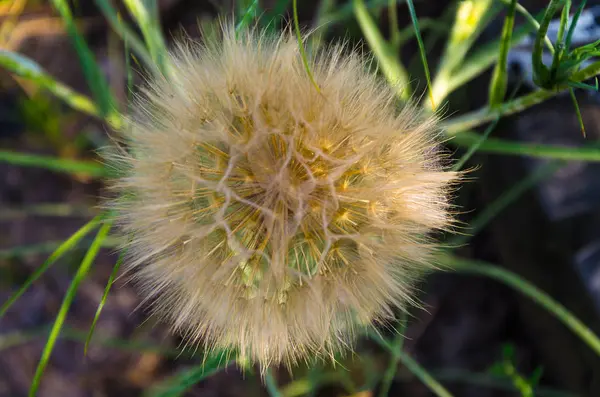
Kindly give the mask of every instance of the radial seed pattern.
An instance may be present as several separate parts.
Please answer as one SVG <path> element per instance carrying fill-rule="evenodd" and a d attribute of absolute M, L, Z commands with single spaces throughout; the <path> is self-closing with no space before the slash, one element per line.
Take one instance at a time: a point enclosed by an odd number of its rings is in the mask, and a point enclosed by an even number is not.
<path fill-rule="evenodd" d="M 174 71 L 170 79 L 153 79 L 136 103 L 136 112 L 121 135 L 127 149 L 108 159 L 123 174 L 112 186 L 121 195 L 112 205 L 118 210 L 123 232 L 132 238 L 128 248 L 129 265 L 155 310 L 190 342 L 216 348 L 235 348 L 243 356 L 264 366 L 281 362 L 289 364 L 310 356 L 326 356 L 350 344 L 358 326 L 392 318 L 394 309 L 410 304 L 413 282 L 429 266 L 434 246 L 426 235 L 433 229 L 444 229 L 450 224 L 447 193 L 457 175 L 444 171 L 437 146 L 438 129 L 435 117 L 424 118 L 411 104 L 398 109 L 393 90 L 366 69 L 366 61 L 341 46 L 328 48 L 309 62 L 321 92 L 314 87 L 303 68 L 296 41 L 289 32 L 273 38 L 256 32 L 245 32 L 237 39 L 233 29 L 225 28 L 221 37 L 202 44 L 183 43 L 172 55 Z"/>

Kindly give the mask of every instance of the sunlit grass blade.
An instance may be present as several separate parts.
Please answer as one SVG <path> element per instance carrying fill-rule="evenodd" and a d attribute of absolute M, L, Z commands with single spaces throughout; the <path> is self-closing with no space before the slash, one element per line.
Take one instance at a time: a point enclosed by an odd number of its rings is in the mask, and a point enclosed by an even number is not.
<path fill-rule="evenodd" d="M 54 347 L 59 336 L 70 307 L 75 297 L 78 288 L 80 284 L 85 278 L 95 259 L 101 247 L 102 241 L 108 234 L 112 225 L 108 222 L 102 225 L 97 235 L 81 263 L 78 270 L 72 280 L 61 305 L 58 313 L 39 362 L 29 392 L 29 397 L 35 397 L 37 393 L 45 369 L 47 365 Z"/>
<path fill-rule="evenodd" d="M 92 339 L 95 328 L 100 315 L 108 297 L 108 295 L 119 271 L 124 259 L 126 250 L 122 250 L 115 264 L 107 282 L 103 295 L 100 302 L 98 306 L 87 336 L 84 347 L 84 355 L 87 356 L 88 348 Z"/>
<path fill-rule="evenodd" d="M 398 58 L 398 54 L 394 53 L 392 48 L 382 35 L 370 14 L 363 0 L 353 0 L 354 12 L 357 20 L 366 39 L 378 62 L 382 72 L 389 83 L 396 91 L 401 99 L 405 100 L 411 97 L 411 89 L 409 83 L 408 75 L 405 68 L 400 62 Z"/>
<path fill-rule="evenodd" d="M 441 263 L 448 265 L 450 269 L 465 273 L 475 274 L 491 278 L 501 282 L 520 292 L 534 301 L 539 304 L 571 330 L 597 354 L 600 356 L 600 339 L 587 326 L 565 307 L 550 296 L 529 282 L 518 275 L 510 271 L 494 265 L 480 261 L 469 260 L 450 255 L 444 255 L 439 258 Z"/>
<path fill-rule="evenodd" d="M 119 16 L 116 9 L 113 6 L 110 0 L 95 0 L 96 4 L 103 14 L 113 29 L 127 44 L 135 52 L 146 67 L 153 71 L 157 71 L 158 67 L 153 61 L 152 57 L 145 45 L 138 36 Z"/>
<path fill-rule="evenodd" d="M 228 353 L 222 352 L 212 354 L 204 360 L 201 364 L 180 372 L 157 385 L 150 388 L 144 395 L 144 397 L 172 397 L 183 396 L 191 387 L 224 368 L 234 363 L 235 359 Z"/>
<path fill-rule="evenodd" d="M 93 53 L 76 27 L 70 7 L 67 0 L 51 0 L 54 7 L 59 13 L 66 26 L 67 31 L 73 42 L 74 46 L 79 58 L 83 73 L 92 92 L 101 117 L 106 118 L 115 112 L 115 107 L 116 103 L 110 90 L 110 86 L 107 81 L 94 57 Z"/>
<path fill-rule="evenodd" d="M 258 14 L 259 4 L 258 0 L 253 0 L 248 6 L 245 11 L 240 17 L 238 22 L 236 26 L 236 34 L 242 30 L 248 27 L 252 21 L 256 18 L 257 14 Z"/>
<path fill-rule="evenodd" d="M 0 162 L 7 163 L 13 165 L 25 167 L 34 167 L 47 169 L 53 171 L 71 174 L 80 174 L 95 177 L 102 177 L 107 175 L 107 170 L 100 164 L 87 161 L 64 159 L 48 156 L 0 150 Z"/>
<path fill-rule="evenodd" d="M 488 138 L 479 144 L 478 151 L 483 152 L 505 155 L 526 156 L 538 158 L 562 160 L 600 162 L 600 148 L 593 146 L 570 147 L 554 145 L 527 143 L 496 138 Z M 454 135 L 452 139 L 447 141 L 450 144 L 468 148 L 481 141 L 481 135 L 470 131 L 466 131 Z"/>
<path fill-rule="evenodd" d="M 489 107 L 495 107 L 503 102 L 506 93 L 508 81 L 507 62 L 512 36 L 517 0 L 512 0 L 505 18 L 502 33 L 498 61 L 494 69 L 491 81 L 489 93 Z"/>
<path fill-rule="evenodd" d="M 557 95 L 561 92 L 570 89 L 568 85 L 564 84 L 553 90 L 539 90 L 529 94 L 521 96 L 513 100 L 508 101 L 493 109 L 486 106 L 478 110 L 452 118 L 444 122 L 445 132 L 450 135 L 454 135 L 493 120 L 498 117 L 517 113 L 542 102 Z M 581 82 L 600 74 L 600 60 L 573 74 L 572 79 L 573 83 Z"/>
<path fill-rule="evenodd" d="M 2 318 L 5 313 L 24 292 L 42 275 L 47 271 L 49 267 L 59 259 L 67 252 L 74 248 L 81 239 L 85 237 L 88 233 L 99 225 L 102 219 L 102 216 L 97 216 L 83 226 L 67 239 L 61 243 L 45 262 L 39 267 L 36 270 L 10 298 L 4 303 L 0 309 L 0 318 Z"/>
<path fill-rule="evenodd" d="M 156 0 L 123 0 L 126 6 L 138 25 L 141 31 L 151 56 L 160 71 L 165 75 L 169 68 L 167 61 L 167 49 L 156 10 Z"/>
<path fill-rule="evenodd" d="M 460 246 L 465 244 L 477 234 L 485 227 L 499 214 L 518 199 L 527 191 L 546 179 L 555 174 L 557 170 L 564 166 L 563 161 L 553 161 L 539 167 L 539 168 L 522 179 L 506 190 L 497 198 L 485 207 L 470 223 L 464 234 L 457 235 L 449 240 L 449 246 Z"/>
<path fill-rule="evenodd" d="M 410 16 L 418 45 L 426 80 L 431 103 L 431 108 L 435 110 L 436 105 L 434 100 L 431 81 L 429 69 L 426 52 L 421 36 L 419 26 L 419 22 L 416 15 L 413 2 L 412 0 L 407 0 L 406 2 L 408 6 Z"/>
<path fill-rule="evenodd" d="M 102 118 L 102 114 L 94 102 L 88 97 L 82 94 L 76 92 L 67 86 L 61 83 L 45 72 L 41 66 L 26 56 L 9 51 L 0 49 L 0 66 L 12 73 L 20 77 L 30 80 L 35 83 L 40 87 L 47 90 L 62 100 L 68 105 L 74 109 L 95 117 Z M 109 115 L 107 120 L 112 124 L 118 125 L 119 119 L 118 115 L 114 114 Z"/>
<path fill-rule="evenodd" d="M 551 21 L 554 15 L 563 4 L 564 0 L 550 0 L 548 5 L 545 9 L 544 17 L 543 18 L 538 29 L 534 43 L 532 54 L 533 81 L 539 86 L 543 88 L 550 88 L 551 81 L 550 76 L 550 71 L 547 66 L 543 63 L 543 43 Z"/>

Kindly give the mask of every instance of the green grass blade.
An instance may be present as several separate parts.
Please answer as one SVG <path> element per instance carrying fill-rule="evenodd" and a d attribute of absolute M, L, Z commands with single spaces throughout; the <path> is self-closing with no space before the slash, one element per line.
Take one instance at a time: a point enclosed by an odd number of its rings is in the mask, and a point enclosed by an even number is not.
<path fill-rule="evenodd" d="M 551 176 L 565 164 L 561 161 L 552 161 L 540 167 L 506 190 L 497 198 L 484 208 L 470 223 L 466 234 L 459 235 L 449 240 L 449 245 L 454 246 L 460 246 L 465 244 L 486 226 L 499 214 L 520 197 L 527 191 Z"/>
<path fill-rule="evenodd" d="M 392 47 L 387 43 L 370 14 L 363 0 L 353 0 L 354 10 L 355 16 L 368 43 L 375 56 L 384 75 L 388 82 L 396 91 L 400 98 L 406 100 L 410 98 L 411 92 L 408 76 L 406 70 L 399 60 L 398 55 L 394 53 Z"/>
<path fill-rule="evenodd" d="M 413 0 L 407 0 L 406 2 L 408 6 L 409 12 L 415 33 L 416 38 L 418 45 L 421 59 L 426 79 L 429 94 L 431 103 L 431 108 L 435 110 L 436 106 L 434 100 L 431 81 L 429 69 L 426 52 L 422 39 L 419 27 L 419 24 L 414 7 Z"/>
<path fill-rule="evenodd" d="M 600 162 L 600 149 L 596 146 L 569 147 L 565 146 L 525 143 L 496 138 L 489 138 L 481 143 L 477 151 L 505 155 L 527 156 L 531 157 L 548 159 L 599 162 Z M 473 132 L 466 131 L 454 135 L 452 139 L 448 140 L 449 144 L 468 148 L 475 144 L 481 140 L 481 135 Z"/>
<path fill-rule="evenodd" d="M 223 352 L 213 354 L 206 358 L 203 363 L 189 369 L 183 371 L 153 387 L 143 395 L 146 397 L 174 397 L 183 396 L 185 392 L 198 383 L 224 368 L 234 363 L 236 361 L 230 357 L 229 353 Z"/>
<path fill-rule="evenodd" d="M 103 14 L 113 29 L 131 48 L 148 68 L 154 72 L 158 71 L 157 65 L 154 63 L 153 59 L 145 45 L 137 35 L 118 15 L 117 11 L 109 0 L 94 0 L 97 6 Z M 130 57 L 128 53 L 126 57 Z"/>
<path fill-rule="evenodd" d="M 492 122 L 480 136 L 478 133 L 478 139 L 469 146 L 466 153 L 456 162 L 452 168 L 453 171 L 459 171 L 474 154 L 478 151 L 481 146 L 488 138 L 491 133 L 495 128 L 499 122 L 499 118 L 498 118 Z"/>
<path fill-rule="evenodd" d="M 277 382 L 273 375 L 271 370 L 270 369 L 266 371 L 265 376 L 265 385 L 267 390 L 270 397 L 283 397 L 282 393 L 281 392 L 278 387 Z"/>
<path fill-rule="evenodd" d="M 294 27 L 303 64 L 307 74 L 310 79 L 316 90 L 320 93 L 320 88 L 315 80 L 309 65 L 308 60 L 300 30 L 298 14 L 297 5 L 297 0 L 293 0 L 292 7 L 293 7 L 293 11 Z"/>
<path fill-rule="evenodd" d="M 60 244 L 50 256 L 25 282 L 0 308 L 0 319 L 21 295 L 42 275 L 47 271 L 49 267 L 59 259 L 67 252 L 74 248 L 81 239 L 100 224 L 102 217 L 99 215 L 87 223 L 78 230 L 70 237 Z"/>
<path fill-rule="evenodd" d="M 525 95 L 504 103 L 496 108 L 491 109 L 487 106 L 478 110 L 451 119 L 443 123 L 448 135 L 454 135 L 493 120 L 497 117 L 504 116 L 520 112 L 557 95 L 561 92 L 569 89 L 569 85 L 565 84 L 559 86 L 552 90 L 541 90 Z M 571 82 L 575 83 L 584 81 L 599 74 L 600 72 L 600 61 L 597 61 L 578 72 L 573 74 Z"/>
<path fill-rule="evenodd" d="M 284 14 L 289 6 L 292 0 L 277 0 L 270 10 L 269 10 L 261 17 L 262 25 L 273 31 L 279 29 L 281 24 L 281 20 L 284 18 Z"/>
<path fill-rule="evenodd" d="M 82 161 L 67 159 L 62 159 L 54 157 L 0 150 L 0 162 L 6 163 L 18 166 L 29 167 L 35 167 L 47 169 L 53 171 L 71 174 L 82 174 L 94 177 L 103 177 L 107 175 L 107 170 L 100 164 L 87 161 Z"/>
<path fill-rule="evenodd" d="M 138 25 L 141 31 L 151 56 L 154 62 L 162 73 L 166 74 L 169 68 L 167 61 L 167 49 L 156 10 L 156 0 L 123 0 L 126 6 Z"/>
<path fill-rule="evenodd" d="M 129 339 L 115 338 L 106 337 L 108 338 L 96 338 L 91 341 L 91 345 L 123 351 L 142 353 L 153 353 L 158 354 L 167 358 L 177 358 L 183 356 L 192 356 L 179 349 L 162 347 L 149 341 L 138 341 Z M 0 335 L 0 351 L 27 343 L 42 337 L 48 337 L 52 325 L 48 325 L 31 330 L 17 331 Z M 85 342 L 88 332 L 64 326 L 59 339 L 61 339 L 78 342 Z"/>
<path fill-rule="evenodd" d="M 581 321 L 577 317 L 561 304 L 532 284 L 516 274 L 500 267 L 480 261 L 471 260 L 460 258 L 450 255 L 445 255 L 440 258 L 440 263 L 445 263 L 452 269 L 460 272 L 485 276 L 499 281 L 523 294 L 539 304 L 571 330 L 576 335 L 591 348 L 594 352 L 600 356 L 600 339 Z"/>
<path fill-rule="evenodd" d="M 76 92 L 67 86 L 61 83 L 46 73 L 40 65 L 23 55 L 9 51 L 0 49 L 0 66 L 20 77 L 30 80 L 42 88 L 47 90 L 62 100 L 68 105 L 74 109 L 95 117 L 102 117 L 101 112 L 93 101 L 88 97 L 82 94 Z M 112 123 L 118 123 L 118 117 L 114 114 L 108 117 L 108 121 Z"/>
<path fill-rule="evenodd" d="M 41 203 L 39 204 L 29 205 L 14 207 L 5 207 L 0 215 L 0 221 L 19 219 L 34 216 L 59 217 L 90 217 L 95 215 L 98 213 L 94 209 L 87 205 L 63 203 Z"/>
<path fill-rule="evenodd" d="M 29 392 L 29 397 L 35 397 L 37 393 L 44 371 L 47 365 L 56 342 L 59 336 L 70 307 L 80 284 L 86 276 L 93 263 L 94 260 L 100 250 L 103 239 L 106 238 L 111 227 L 111 223 L 108 222 L 102 225 L 95 239 L 87 252 L 66 293 L 49 336 L 36 370 Z"/>
<path fill-rule="evenodd" d="M 19 258 L 43 254 L 50 254 L 56 250 L 65 242 L 61 240 L 62 241 L 48 241 L 41 243 L 24 245 L 0 250 L 0 259 Z M 122 241 L 117 237 L 113 236 L 109 236 L 103 241 L 102 246 L 104 248 L 115 248 L 121 245 Z M 85 247 L 90 245 L 92 240 L 84 239 L 79 241 L 78 247 Z"/>
<path fill-rule="evenodd" d="M 248 27 L 252 21 L 256 18 L 257 14 L 258 14 L 259 4 L 258 0 L 253 0 L 241 16 L 237 24 L 235 29 L 237 34 L 242 30 Z"/>
<path fill-rule="evenodd" d="M 87 356 L 88 348 L 90 344 L 97 322 L 108 297 L 108 295 L 119 271 L 124 259 L 125 254 L 126 250 L 122 250 L 115 264 L 108 280 L 102 297 L 100 302 L 98 306 L 93 320 L 89 330 L 88 335 L 85 341 L 84 350 L 84 355 Z"/>
<path fill-rule="evenodd" d="M 572 22 L 568 32 L 567 35 L 565 42 L 565 50 L 568 54 L 572 41 L 572 37 L 573 35 L 579 19 L 585 7 L 587 0 L 583 0 L 574 15 L 572 19 Z"/>
<path fill-rule="evenodd" d="M 493 72 L 489 93 L 489 107 L 495 107 L 502 103 L 506 94 L 508 81 L 507 62 L 512 36 L 517 0 L 512 0 L 505 18 L 502 34 L 498 60 Z"/>
<path fill-rule="evenodd" d="M 451 393 L 443 386 L 430 374 L 405 352 L 397 348 L 397 345 L 391 344 L 371 329 L 367 331 L 370 338 L 372 339 L 389 352 L 400 362 L 402 362 L 405 366 L 408 369 L 427 386 L 429 390 L 439 397 L 453 397 Z M 399 339 L 397 335 L 396 340 Z"/>
<path fill-rule="evenodd" d="M 96 61 L 92 52 L 79 32 L 76 28 L 72 13 L 67 0 L 50 0 L 54 7 L 59 13 L 66 26 L 67 31 L 72 40 L 80 61 L 85 78 L 92 92 L 101 117 L 105 118 L 110 116 L 115 113 L 115 101 L 111 92 L 107 81 L 100 69 Z"/>
<path fill-rule="evenodd" d="M 400 351 L 399 356 L 398 356 L 401 363 L 408 369 L 422 382 L 423 382 L 432 393 L 439 397 L 452 397 L 453 395 L 413 358 L 404 351 Z"/>

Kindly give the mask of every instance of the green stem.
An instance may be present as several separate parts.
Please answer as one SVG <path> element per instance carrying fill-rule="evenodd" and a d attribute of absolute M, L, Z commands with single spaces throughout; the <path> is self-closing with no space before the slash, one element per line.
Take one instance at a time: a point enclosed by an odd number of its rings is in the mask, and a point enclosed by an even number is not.
<path fill-rule="evenodd" d="M 439 397 L 453 397 L 453 395 L 440 383 L 410 356 L 406 353 L 400 350 L 398 357 L 401 362 L 418 378 L 427 386 L 429 390 Z"/>
<path fill-rule="evenodd" d="M 555 90 L 540 90 L 520 97 L 494 108 L 487 106 L 478 110 L 456 117 L 444 122 L 444 126 L 448 135 L 454 135 L 462 131 L 468 130 L 485 123 L 493 120 L 497 117 L 505 116 L 520 112 L 557 95 L 561 92 L 568 89 L 569 85 L 561 85 Z M 581 82 L 597 75 L 600 73 L 600 61 L 598 61 L 574 74 L 572 80 L 575 82 Z"/>
<path fill-rule="evenodd" d="M 480 261 L 469 260 L 449 255 L 445 255 L 440 258 L 441 263 L 449 265 L 452 269 L 460 272 L 485 276 L 501 282 L 509 286 L 535 301 L 547 310 L 566 326 L 570 329 L 596 353 L 600 356 L 600 339 L 588 327 L 566 308 L 550 296 L 516 274 L 497 266 Z"/>

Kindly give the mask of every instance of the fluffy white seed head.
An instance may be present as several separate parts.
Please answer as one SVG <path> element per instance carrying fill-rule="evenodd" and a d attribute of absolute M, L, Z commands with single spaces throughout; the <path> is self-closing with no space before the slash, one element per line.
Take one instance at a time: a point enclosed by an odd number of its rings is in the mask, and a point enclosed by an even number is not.
<path fill-rule="evenodd" d="M 173 73 L 169 79 L 152 79 L 134 106 L 135 112 L 121 135 L 127 149 L 107 158 L 122 173 L 112 186 L 120 195 L 112 204 L 118 211 L 122 230 L 129 238 L 127 263 L 156 311 L 190 342 L 213 348 L 234 348 L 243 357 L 265 366 L 282 362 L 289 364 L 311 356 L 327 356 L 350 345 L 358 326 L 391 319 L 395 309 L 404 309 L 411 301 L 411 286 L 430 264 L 434 245 L 426 236 L 433 230 L 446 228 L 451 221 L 447 194 L 457 174 L 444 171 L 439 151 L 437 119 L 421 115 L 413 105 L 396 106 L 395 91 L 367 70 L 365 60 L 341 46 L 327 48 L 309 61 L 320 92 L 312 84 L 302 64 L 296 39 L 289 32 L 273 37 L 256 32 L 235 33 L 234 28 L 225 28 L 220 36 L 201 44 L 185 42 L 172 53 Z"/>

